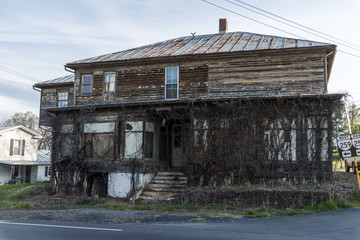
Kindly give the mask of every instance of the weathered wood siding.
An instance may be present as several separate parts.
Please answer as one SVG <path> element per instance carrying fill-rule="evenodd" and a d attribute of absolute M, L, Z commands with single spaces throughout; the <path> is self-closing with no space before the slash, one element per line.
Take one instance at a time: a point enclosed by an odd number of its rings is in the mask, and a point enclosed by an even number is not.
<path fill-rule="evenodd" d="M 301 94 L 326 94 L 325 68 L 323 55 L 308 53 L 308 54 L 265 56 L 251 57 L 234 59 L 229 61 L 225 60 L 209 64 L 209 98 L 215 98 L 249 96 L 295 96 Z"/>
<path fill-rule="evenodd" d="M 152 65 L 150 66 L 141 66 L 122 68 L 115 67 L 102 70 L 96 70 L 88 69 L 77 72 L 77 95 L 76 102 L 80 105 L 85 104 L 90 102 L 97 103 L 118 101 L 119 102 L 144 101 L 160 101 L 165 99 L 165 67 L 168 65 Z M 205 64 L 192 63 L 183 65 L 177 64 L 174 65 L 179 66 L 179 99 L 183 100 L 193 98 L 203 98 L 207 97 L 208 91 L 208 66 Z M 103 93 L 104 83 L 104 72 L 116 72 L 116 78 L 115 85 L 116 91 L 114 97 L 105 97 Z M 93 86 L 91 94 L 81 94 L 81 74 L 93 74 Z"/>
<path fill-rule="evenodd" d="M 41 91 L 41 96 L 40 113 L 40 117 L 39 122 L 40 120 L 40 125 L 50 126 L 50 119 L 47 115 L 46 113 L 46 109 L 51 108 L 57 107 L 57 93 L 60 91 L 67 91 L 68 93 L 68 106 L 72 106 L 73 104 L 73 87 L 67 86 L 59 86 L 57 87 L 43 87 Z"/>
<path fill-rule="evenodd" d="M 327 92 L 327 80 L 325 55 L 324 51 L 313 51 L 292 52 L 290 51 L 285 54 L 281 52 L 274 53 L 270 52 L 244 55 L 215 57 L 210 59 L 194 58 L 190 57 L 186 60 L 173 61 L 171 64 L 158 59 L 152 64 L 138 63 L 123 65 L 115 63 L 111 66 L 81 69 L 77 70 L 77 104 L 81 105 L 91 102 L 95 103 L 118 102 L 160 101 L 165 100 L 165 68 L 169 66 L 179 66 L 179 100 L 184 100 L 198 98 L 230 98 L 256 96 L 254 97 L 273 96 L 298 96 L 302 94 L 323 94 Z M 103 93 L 105 72 L 116 72 L 116 91 L 114 95 L 105 97 Z M 93 74 L 93 90 L 91 94 L 81 94 L 81 74 Z"/>

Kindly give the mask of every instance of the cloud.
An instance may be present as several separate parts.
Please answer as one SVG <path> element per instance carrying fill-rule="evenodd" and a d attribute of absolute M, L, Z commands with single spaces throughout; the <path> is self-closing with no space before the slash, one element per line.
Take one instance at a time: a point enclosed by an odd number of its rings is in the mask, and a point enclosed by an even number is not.
<path fill-rule="evenodd" d="M 15 99 L 17 98 L 13 98 L 2 96 L 0 94 L 0 111 L 2 115 L 9 116 L 13 115 L 16 112 L 22 112 L 31 111 L 36 114 L 39 114 L 39 110 L 35 105 L 31 104 L 30 103 L 30 107 L 27 102 L 25 102 Z"/>

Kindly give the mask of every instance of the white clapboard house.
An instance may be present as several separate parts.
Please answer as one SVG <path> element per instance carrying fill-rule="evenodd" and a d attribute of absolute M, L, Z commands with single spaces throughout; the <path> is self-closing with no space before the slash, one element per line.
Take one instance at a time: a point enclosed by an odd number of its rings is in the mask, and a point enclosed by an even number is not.
<path fill-rule="evenodd" d="M 23 126 L 8 126 L 6 127 L 0 127 L 0 184 L 15 183 L 20 183 L 24 182 L 29 183 L 40 181 L 46 181 L 50 180 L 49 170 L 50 168 L 50 152 L 42 150 L 38 152 L 38 142 L 41 136 L 35 132 Z"/>

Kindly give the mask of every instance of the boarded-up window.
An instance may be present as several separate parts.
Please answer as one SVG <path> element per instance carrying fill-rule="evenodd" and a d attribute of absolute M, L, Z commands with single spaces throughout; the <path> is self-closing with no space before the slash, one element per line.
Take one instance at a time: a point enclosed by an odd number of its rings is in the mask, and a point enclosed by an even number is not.
<path fill-rule="evenodd" d="M 86 133 L 85 136 L 86 145 L 85 150 L 85 157 L 88 158 L 113 158 L 114 156 L 114 134 L 110 133 Z"/>
<path fill-rule="evenodd" d="M 84 127 L 85 137 L 84 135 L 85 145 L 85 157 L 88 158 L 99 158 L 97 159 L 106 158 L 114 158 L 114 123 L 110 123 L 93 123 L 85 124 Z"/>

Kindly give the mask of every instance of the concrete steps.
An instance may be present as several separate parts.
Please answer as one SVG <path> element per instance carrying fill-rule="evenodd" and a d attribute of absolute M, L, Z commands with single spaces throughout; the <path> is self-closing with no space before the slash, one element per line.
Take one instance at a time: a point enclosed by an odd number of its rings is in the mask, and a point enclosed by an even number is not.
<path fill-rule="evenodd" d="M 157 174 L 142 192 L 135 202 L 140 203 L 156 203 L 169 202 L 175 199 L 176 195 L 178 195 L 187 185 L 187 177 L 181 172 L 158 172 Z"/>

